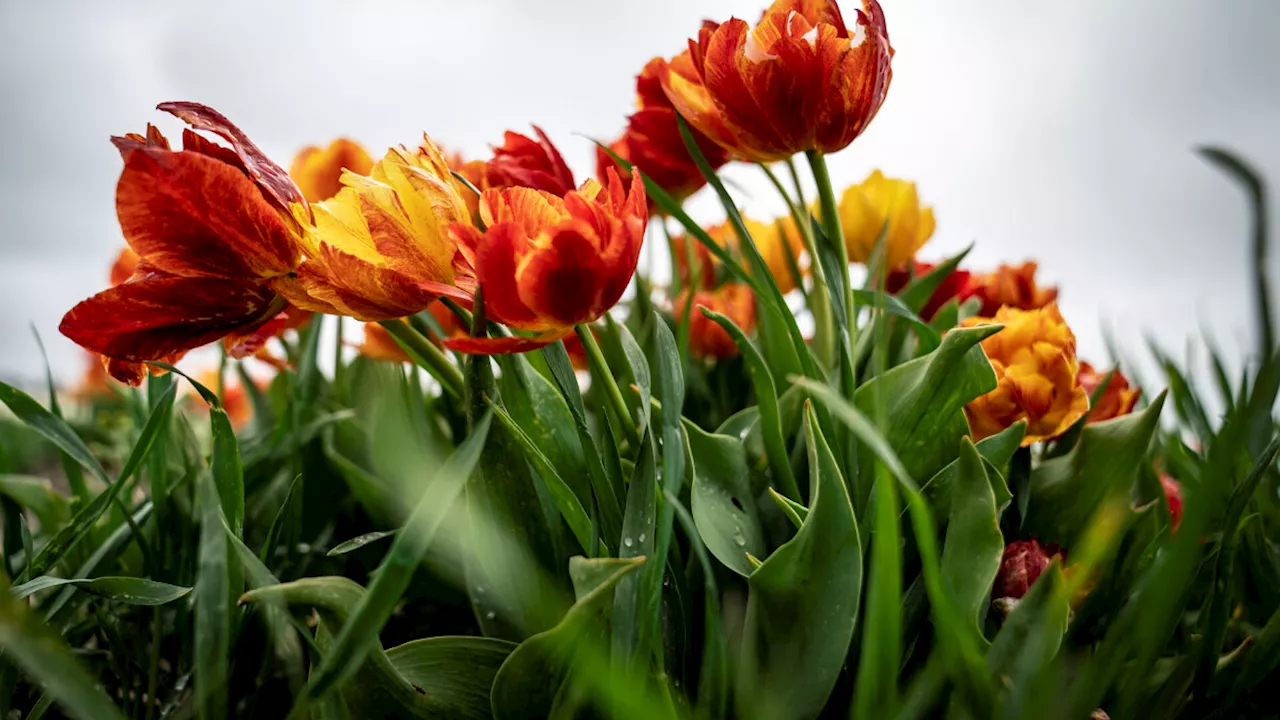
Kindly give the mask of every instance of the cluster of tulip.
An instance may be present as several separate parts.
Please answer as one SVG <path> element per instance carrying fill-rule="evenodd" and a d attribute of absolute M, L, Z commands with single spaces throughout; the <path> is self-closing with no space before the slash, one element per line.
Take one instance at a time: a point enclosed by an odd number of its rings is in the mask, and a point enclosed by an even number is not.
<path fill-rule="evenodd" d="M 263 343 L 323 312 L 368 322 L 362 352 L 374 358 L 409 361 L 400 343 L 378 324 L 430 311 L 444 348 L 470 354 L 521 353 L 567 339 L 614 308 L 632 282 L 649 218 L 665 215 L 651 188 L 677 203 L 706 184 L 705 172 L 731 162 L 776 163 L 807 152 L 822 196 L 810 219 L 800 198 L 787 198 L 792 214 L 772 222 L 741 221 L 782 295 L 836 279 L 819 277 L 814 228 L 835 240 L 848 287 L 848 263 L 866 263 L 891 295 L 936 267 L 915 257 L 934 232 L 934 212 L 921 204 L 914 184 L 875 173 L 835 198 L 821 157 L 850 145 L 875 117 L 890 87 L 892 49 L 880 4 L 865 0 L 850 24 L 831 0 L 776 0 L 754 27 L 740 20 L 704 24 L 686 50 L 671 58 L 653 58 L 636 79 L 637 106 L 620 138 L 600 146 L 596 176 L 579 184 L 547 134 L 535 127 L 535 138 L 509 131 L 489 159 L 468 161 L 444 152 L 426 135 L 418 145 L 392 147 L 377 161 L 348 139 L 301 151 L 288 172 L 272 161 L 231 121 L 204 105 L 175 101 L 158 107 L 188 123 L 178 150 L 155 128 L 113 139 L 125 163 L 115 194 L 118 217 L 128 246 L 111 272 L 111 287 L 77 305 L 62 319 L 61 332 L 103 359 L 110 376 L 137 385 L 151 362 L 172 363 L 193 348 L 221 340 L 231 357 L 266 356 Z M 1026 421 L 1024 446 L 1058 437 L 1087 415 L 1090 423 L 1131 412 L 1139 396 L 1119 372 L 1101 373 L 1076 358 L 1075 338 L 1055 304 L 1057 290 L 1036 284 L 1034 261 L 981 274 L 953 267 L 918 313 L 927 322 L 949 305 L 969 308 L 952 326 L 1000 323 L 1005 328 L 982 342 L 999 384 L 965 408 L 974 441 Z M 740 237 L 728 223 L 705 231 L 718 248 L 690 237 L 672 237 L 673 279 L 665 304 L 688 329 L 691 354 L 710 364 L 736 355 L 739 348 L 722 327 L 691 306 L 718 311 L 750 334 L 756 325 L 757 299 L 749 286 L 723 270 L 719 253 L 743 256 Z M 1024 591 L 1049 556 L 1033 539 L 1006 554 L 1009 593 Z M 478 309 L 507 331 L 463 326 L 464 311 Z M 1165 483 L 1172 507 L 1177 483 Z"/>

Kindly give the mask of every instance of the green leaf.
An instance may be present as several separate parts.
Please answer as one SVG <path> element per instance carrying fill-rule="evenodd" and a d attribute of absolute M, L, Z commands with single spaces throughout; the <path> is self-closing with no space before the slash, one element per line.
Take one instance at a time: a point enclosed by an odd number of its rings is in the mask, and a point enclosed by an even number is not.
<path fill-rule="evenodd" d="M 935 291 L 955 270 L 974 247 L 971 243 L 966 249 L 942 262 L 925 274 L 914 278 L 903 289 L 897 293 L 897 297 L 903 304 L 914 312 L 919 313 L 929 301 Z"/>
<path fill-rule="evenodd" d="M 928 352 L 937 348 L 941 340 L 939 333 L 928 324 L 919 318 L 915 311 L 906 305 L 898 298 L 892 295 L 882 294 L 877 291 L 856 289 L 852 293 L 857 302 L 869 306 L 875 306 L 883 300 L 883 309 L 887 314 L 900 318 L 908 323 L 917 333 L 923 346 Z M 873 337 L 875 333 L 868 333 L 866 337 Z"/>
<path fill-rule="evenodd" d="M 614 624 L 612 654 L 614 666 L 630 671 L 633 666 L 647 667 L 650 656 L 660 639 L 651 620 L 654 599 L 647 591 L 641 575 L 624 578 L 619 581 L 615 596 L 613 615 Z M 658 485 L 655 452 L 651 432 L 646 430 L 629 488 L 618 555 L 623 560 L 652 558 L 655 547 Z"/>
<path fill-rule="evenodd" d="M 1020 421 L 997 434 L 983 439 L 976 444 L 978 454 L 998 470 L 1007 469 L 1014 454 L 1019 447 L 1027 426 L 1026 421 Z M 942 517 L 950 518 L 953 499 L 956 493 L 956 483 L 959 472 L 959 458 L 935 474 L 921 489 L 935 512 Z M 995 473 L 987 473 L 991 490 L 994 494 L 997 510 L 1003 512 L 1013 497 L 1003 476 Z"/>
<path fill-rule="evenodd" d="M 492 717 L 490 696 L 494 680 L 500 668 L 517 646 L 510 642 L 491 638 L 438 636 L 411 641 L 385 651 L 393 668 L 416 688 L 420 688 L 441 708 L 439 717 L 463 720 L 487 720 Z"/>
<path fill-rule="evenodd" d="M 116 576 L 93 578 L 58 578 L 45 575 L 38 577 L 19 586 L 12 587 L 11 591 L 16 598 L 20 599 L 45 589 L 64 586 L 73 586 L 91 594 L 132 605 L 151 606 L 162 605 L 187 595 L 193 589 L 145 579 L 125 576 Z"/>
<path fill-rule="evenodd" d="M 649 620 L 658 650 L 656 654 L 659 669 L 664 666 L 664 654 L 662 650 L 662 614 L 664 578 L 668 570 L 668 559 L 674 527 L 675 507 L 664 499 L 668 495 L 677 495 L 682 491 L 686 477 L 687 448 L 682 429 L 682 419 L 679 409 L 684 406 L 685 390 L 682 363 L 673 334 L 656 310 L 650 310 L 652 353 L 652 372 L 659 398 L 665 411 L 661 413 L 659 426 L 661 442 L 660 471 L 660 496 L 664 501 L 659 503 L 659 512 L 655 528 L 656 542 L 652 559 L 642 570 L 644 591 L 648 598 L 650 616 Z"/>
<path fill-rule="evenodd" d="M 477 463 L 489 435 L 491 416 L 485 415 L 470 435 L 429 481 L 413 512 L 398 533 L 367 593 L 362 595 L 334 641 L 331 653 L 311 680 L 311 693 L 317 697 L 351 677 L 362 664 L 366 655 L 376 646 L 379 633 L 407 588 L 428 547 L 445 517 L 455 506 L 456 501 Z"/>
<path fill-rule="evenodd" d="M 102 492 L 90 503 L 79 510 L 69 524 L 63 526 L 53 538 L 43 547 L 29 566 L 31 575 L 36 575 L 55 565 L 90 532 L 110 504 L 116 500 L 127 484 L 128 480 L 146 458 L 159 435 L 167 429 L 177 385 L 170 384 L 154 408 L 129 455 L 123 465 L 115 483 Z"/>
<path fill-rule="evenodd" d="M 1046 542 L 1056 542 L 1070 549 L 1097 509 L 1119 495 L 1127 498 L 1138 475 L 1139 466 L 1145 461 L 1149 444 L 1156 430 L 1165 395 L 1161 393 L 1152 404 L 1140 412 L 1088 425 L 1083 429 L 1079 442 L 1069 453 L 1040 463 L 1031 473 L 1029 504 L 1022 526 L 1027 533 Z"/>
<path fill-rule="evenodd" d="M 410 717 L 427 719 L 461 717 L 486 717 L 474 703 L 474 692 L 469 691 L 455 696 L 448 693 L 432 694 L 427 691 L 428 686 L 418 684 L 428 678 L 420 664 L 412 681 L 397 670 L 375 633 L 370 639 L 372 647 L 365 655 L 354 677 L 342 686 L 342 694 L 348 707 L 376 709 L 382 717 Z M 316 639 L 317 645 L 326 661 L 334 656 L 333 628 L 350 624 L 350 615 L 366 594 L 364 588 L 344 577 L 311 577 L 296 581 L 257 588 L 243 595 L 241 603 L 281 603 L 315 608 L 322 620 Z M 445 678 L 438 688 L 450 688 L 451 678 Z"/>
<path fill-rule="evenodd" d="M 375 531 L 364 534 L 338 544 L 325 554 L 330 557 L 343 555 L 351 552 L 370 544 L 394 535 L 399 531 L 395 530 L 388 531 Z"/>
<path fill-rule="evenodd" d="M 861 652 L 859 656 L 853 700 L 855 718 L 864 719 L 890 717 L 895 713 L 898 702 L 897 684 L 902 653 L 902 554 L 899 531 L 898 502 L 895 482 L 881 465 L 877 465 L 872 507 L 871 559 L 863 624 Z"/>
<path fill-rule="evenodd" d="M 808 508 L 785 497 L 771 488 L 767 490 L 772 498 L 795 528 L 800 528 L 808 514 Z"/>
<path fill-rule="evenodd" d="M 605 637 L 604 628 L 614 588 L 623 577 L 643 564 L 643 558 L 619 559 L 604 558 L 592 559 L 575 557 L 570 560 L 570 572 L 578 599 L 555 627 L 532 636 L 516 647 L 500 668 L 494 680 L 491 696 L 493 715 L 496 720 L 545 719 L 576 655 Z"/>
<path fill-rule="evenodd" d="M 814 718 L 820 713 L 837 680 L 853 635 L 861 586 L 861 546 L 853 509 L 834 457 L 819 430 L 812 406 L 805 410 L 805 429 L 810 465 L 810 512 L 803 525 L 793 538 L 778 548 L 749 578 L 749 592 L 738 681 L 738 710 L 748 717 L 773 718 Z"/>
<path fill-rule="evenodd" d="M 87 672 L 57 634 L 35 617 L 25 603 L 12 595 L 2 575 L 0 575 L 0 647 L 6 660 L 13 663 L 45 693 L 56 701 L 70 717 L 80 720 L 124 720 L 125 716 L 99 686 L 97 680 Z"/>
<path fill-rule="evenodd" d="M 962 437 L 970 433 L 963 409 L 968 402 L 996 388 L 995 374 L 979 343 L 1001 329 L 1000 325 L 985 325 L 968 328 L 958 328 L 947 332 L 938 348 L 931 353 L 898 366 L 862 385 L 855 394 L 855 405 L 864 412 L 870 411 L 878 392 L 888 399 L 888 419 L 883 434 L 908 473 L 911 478 L 930 478 L 954 459 Z M 872 458 L 864 453 L 859 460 L 861 476 L 870 477 Z"/>
<path fill-rule="evenodd" d="M 1047 567 L 1005 620 L 987 654 L 986 661 L 990 670 L 1001 684 L 1024 687 L 1053 660 L 1066 633 L 1070 611 L 1070 596 L 1062 591 L 1064 580 L 1060 565 L 1056 559 Z M 1006 713 L 1006 717 L 1021 717 L 1016 713 Z"/>
<path fill-rule="evenodd" d="M 774 381 L 764 360 L 757 349 L 731 319 L 704 307 L 702 313 L 717 323 L 731 336 L 740 351 L 755 389 L 759 410 L 760 426 L 766 449 L 766 454 L 774 481 L 782 492 L 792 500 L 799 501 L 800 497 L 798 486 L 790 465 L 779 407 L 778 396 Z"/>
<path fill-rule="evenodd" d="M 0 382 L 0 400 L 22 421 L 29 427 L 44 437 L 91 472 L 96 478 L 106 485 L 110 485 L 111 481 L 105 470 L 81 439 L 67 423 L 45 408 L 27 394 L 7 384 Z"/>
<path fill-rule="evenodd" d="M 0 494 L 13 500 L 17 505 L 30 511 L 39 521 L 43 532 L 49 534 L 66 521 L 69 507 L 65 497 L 53 489 L 51 483 L 43 478 L 21 475 L 0 475 Z"/>
<path fill-rule="evenodd" d="M 202 478 L 196 483 L 200 501 L 200 535 L 194 596 L 195 604 L 194 658 L 195 672 L 195 693 L 198 717 L 202 720 L 216 720 L 227 717 L 230 673 L 231 591 L 231 570 L 217 492 L 211 479 Z"/>
<path fill-rule="evenodd" d="M 674 495 L 667 493 L 664 498 L 675 510 L 701 568 L 704 584 L 704 609 L 703 624 L 704 640 L 697 695 L 700 717 L 715 719 L 725 717 L 728 701 L 728 665 L 726 641 L 722 629 L 719 593 L 715 579 L 715 572 L 703 543 L 695 541 L 699 534 L 693 517 Z"/>
<path fill-rule="evenodd" d="M 752 575 L 752 569 L 746 558 L 747 553 L 762 558 L 767 552 L 763 528 L 749 484 L 747 460 L 743 443 L 735 437 L 706 433 L 691 422 L 685 421 L 685 432 L 694 463 L 694 478 L 691 493 L 691 509 L 701 540 L 716 558 L 727 567 L 745 577 Z"/>
<path fill-rule="evenodd" d="M 954 493 L 941 561 L 941 570 L 944 587 L 953 600 L 963 621 L 972 623 L 980 637 L 992 584 L 998 571 L 1004 546 L 1003 538 L 999 525 L 997 502 L 981 456 L 971 441 L 966 437 L 962 443 L 953 489 Z"/>

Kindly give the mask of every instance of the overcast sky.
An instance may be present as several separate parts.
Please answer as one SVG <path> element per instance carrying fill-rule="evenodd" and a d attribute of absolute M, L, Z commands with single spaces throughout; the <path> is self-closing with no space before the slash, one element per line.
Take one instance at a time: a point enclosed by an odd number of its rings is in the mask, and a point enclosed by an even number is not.
<path fill-rule="evenodd" d="M 63 378 L 79 374 L 83 358 L 55 327 L 73 303 L 105 287 L 109 263 L 122 243 L 112 201 L 121 161 L 107 139 L 156 121 L 172 133 L 178 127 L 152 110 L 162 100 L 195 100 L 226 113 L 283 166 L 299 147 L 347 134 L 376 150 L 430 133 L 437 142 L 478 157 L 507 130 L 538 123 L 551 134 L 581 177 L 592 170 L 593 147 L 586 138 L 616 135 L 633 104 L 633 77 L 651 56 L 677 52 L 702 18 L 758 17 L 765 0 L 470 0 L 466 2 L 225 2 L 217 4 L 4 0 L 0 5 L 0 232 L 0 378 L 38 378 L 39 355 L 27 325 L 37 325 Z M 969 264 L 981 268 L 1031 257 L 1040 261 L 1043 279 L 1060 284 L 1063 311 L 1079 337 L 1082 357 L 1104 360 L 1100 326 L 1105 318 L 1134 346 L 1146 331 L 1180 352 L 1201 325 L 1209 325 L 1229 348 L 1251 341 L 1243 193 L 1190 151 L 1208 142 L 1238 149 L 1271 178 L 1280 178 L 1280 7 L 1276 0 L 1074 0 L 883 0 L 895 55 L 894 81 L 885 106 L 865 136 L 830 161 L 838 186 L 860 180 L 873 168 L 914 180 L 938 217 L 938 231 L 921 257 L 943 257 L 976 240 Z M 782 211 L 757 169 L 734 169 L 746 208 L 762 216 Z M 700 220 L 719 221 L 715 202 L 701 195 L 691 207 Z"/>

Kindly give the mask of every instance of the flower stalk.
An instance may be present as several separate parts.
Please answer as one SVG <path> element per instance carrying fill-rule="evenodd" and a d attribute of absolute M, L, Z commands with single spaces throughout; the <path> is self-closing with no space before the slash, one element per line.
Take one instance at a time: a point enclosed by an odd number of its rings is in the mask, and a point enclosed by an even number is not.
<path fill-rule="evenodd" d="M 422 362 L 420 363 L 443 387 L 454 398 L 463 398 L 464 379 L 460 370 L 439 348 L 401 319 L 378 322 L 383 327 L 417 356 Z"/>
<path fill-rule="evenodd" d="M 575 327 L 575 331 L 587 354 L 589 363 L 596 381 L 601 384 L 608 402 L 617 416 L 627 440 L 634 447 L 638 447 L 641 440 L 632 415 L 593 333 L 588 326 L 580 324 Z"/>

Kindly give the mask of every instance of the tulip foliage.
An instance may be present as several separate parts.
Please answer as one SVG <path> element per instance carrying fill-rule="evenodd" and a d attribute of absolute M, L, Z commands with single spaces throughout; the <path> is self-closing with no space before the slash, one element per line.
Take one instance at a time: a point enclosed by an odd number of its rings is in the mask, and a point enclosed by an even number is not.
<path fill-rule="evenodd" d="M 126 243 L 106 289 L 69 310 L 60 330 L 90 353 L 87 379 L 72 393 L 50 386 L 47 404 L 0 383 L 0 399 L 14 415 L 0 423 L 0 716 L 107 718 L 633 718 L 637 719 L 1235 717 L 1275 713 L 1271 683 L 1280 671 L 1280 525 L 1275 407 L 1280 381 L 1264 263 L 1256 267 L 1259 346 L 1233 370 L 1206 339 L 1208 367 L 1181 365 L 1154 345 L 1151 385 L 1116 345 L 1109 362 L 1082 359 L 1054 288 L 1037 282 L 1034 261 L 985 272 L 959 257 L 919 259 L 936 225 L 915 184 L 876 173 L 836 194 L 824 157 L 857 141 L 885 100 L 892 76 L 887 18 L 874 0 L 844 16 L 833 0 L 777 0 L 758 22 L 705 23 L 682 53 L 649 61 L 637 78 L 638 109 L 617 141 L 599 143 L 597 176 L 578 182 L 547 133 L 508 132 L 488 160 L 467 160 L 426 138 L 375 157 L 349 139 L 303 149 L 287 174 L 227 118 L 195 102 L 160 106 L 189 125 L 177 150 L 154 128 L 115 139 L 123 159 L 116 204 Z M 717 172 L 726 163 L 757 163 L 781 196 L 780 218 L 745 217 Z M 725 222 L 704 228 L 683 211 L 683 198 L 699 190 L 721 198 Z M 1259 219 L 1266 203 L 1260 180 L 1235 156 L 1209 149 L 1204 155 L 1250 187 Z M 219 365 L 196 373 L 197 347 L 218 345 Z M 818 192 L 806 196 L 796 156 L 804 154 Z M 1254 257 L 1266 256 L 1260 219 Z M 660 254 L 671 271 L 640 261 Z"/>

